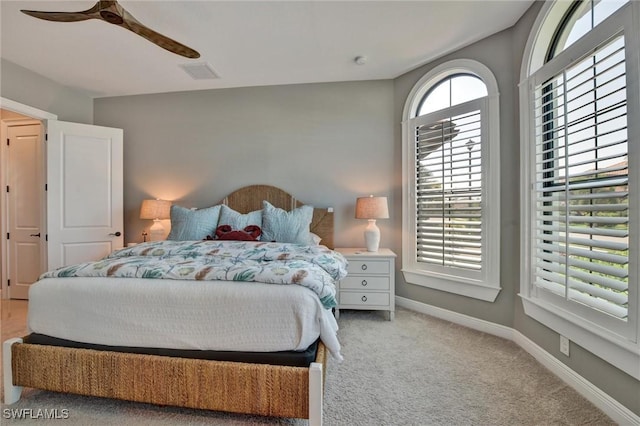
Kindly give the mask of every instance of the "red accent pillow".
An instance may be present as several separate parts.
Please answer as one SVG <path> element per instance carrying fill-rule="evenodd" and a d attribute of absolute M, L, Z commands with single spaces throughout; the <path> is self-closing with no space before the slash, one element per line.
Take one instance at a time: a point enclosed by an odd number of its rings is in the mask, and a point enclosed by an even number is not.
<path fill-rule="evenodd" d="M 215 239 L 220 240 L 254 241 L 258 240 L 261 234 L 261 228 L 256 225 L 250 225 L 246 227 L 242 230 L 233 230 L 230 225 L 221 225 L 216 229 L 215 234 Z"/>

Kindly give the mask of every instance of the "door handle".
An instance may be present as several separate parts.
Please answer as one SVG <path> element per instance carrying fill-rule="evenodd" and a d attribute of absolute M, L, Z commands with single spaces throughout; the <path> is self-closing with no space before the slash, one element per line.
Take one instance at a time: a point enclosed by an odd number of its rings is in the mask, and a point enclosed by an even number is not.
<path fill-rule="evenodd" d="M 38 234 L 30 234 L 31 237 L 40 237 L 41 235 L 41 233 L 36 233 Z"/>
<path fill-rule="evenodd" d="M 120 231 L 116 231 L 118 232 L 108 234 L 111 236 L 115 236 L 118 237 L 122 235 Z"/>

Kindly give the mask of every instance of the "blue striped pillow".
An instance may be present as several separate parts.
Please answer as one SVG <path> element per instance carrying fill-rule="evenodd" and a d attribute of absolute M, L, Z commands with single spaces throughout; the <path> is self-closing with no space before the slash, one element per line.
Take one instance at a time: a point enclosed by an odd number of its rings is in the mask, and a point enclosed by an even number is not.
<path fill-rule="evenodd" d="M 218 222 L 221 206 L 219 205 L 207 208 L 193 210 L 179 206 L 173 205 L 170 212 L 171 226 L 171 230 L 166 240 L 191 241 L 203 240 L 209 235 L 214 235 Z"/>
<path fill-rule="evenodd" d="M 262 241 L 273 241 L 285 243 L 291 243 L 307 245 L 312 245 L 312 240 L 309 229 L 313 216 L 313 207 L 304 205 L 289 212 L 271 205 L 268 201 L 263 201 L 262 220 Z"/>

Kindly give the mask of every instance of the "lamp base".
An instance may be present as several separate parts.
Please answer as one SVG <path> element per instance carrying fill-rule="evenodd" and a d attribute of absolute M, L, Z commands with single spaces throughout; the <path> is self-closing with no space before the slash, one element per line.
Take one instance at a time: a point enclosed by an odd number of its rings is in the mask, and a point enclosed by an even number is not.
<path fill-rule="evenodd" d="M 166 231 L 160 220 L 161 219 L 154 219 L 154 224 L 150 227 L 149 232 L 149 241 L 160 241 L 165 239 L 165 237 Z"/>
<path fill-rule="evenodd" d="M 368 225 L 365 230 L 364 234 L 367 251 L 372 252 L 377 252 L 379 247 L 380 239 L 380 231 L 376 224 L 376 219 L 368 219 Z"/>

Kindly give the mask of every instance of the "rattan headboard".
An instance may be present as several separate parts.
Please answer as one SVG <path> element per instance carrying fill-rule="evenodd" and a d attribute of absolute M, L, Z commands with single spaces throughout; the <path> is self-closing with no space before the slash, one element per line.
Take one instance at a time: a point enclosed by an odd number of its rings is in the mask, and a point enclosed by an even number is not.
<path fill-rule="evenodd" d="M 222 200 L 222 203 L 239 212 L 245 214 L 249 212 L 262 209 L 262 201 L 266 200 L 274 206 L 289 211 L 301 206 L 304 204 L 285 191 L 276 187 L 267 185 L 251 185 L 237 190 L 230 194 Z M 310 231 L 322 238 L 321 244 L 333 249 L 333 230 L 334 226 L 333 221 L 333 213 L 332 209 L 314 207 L 314 212 L 312 221 L 310 227 Z"/>

